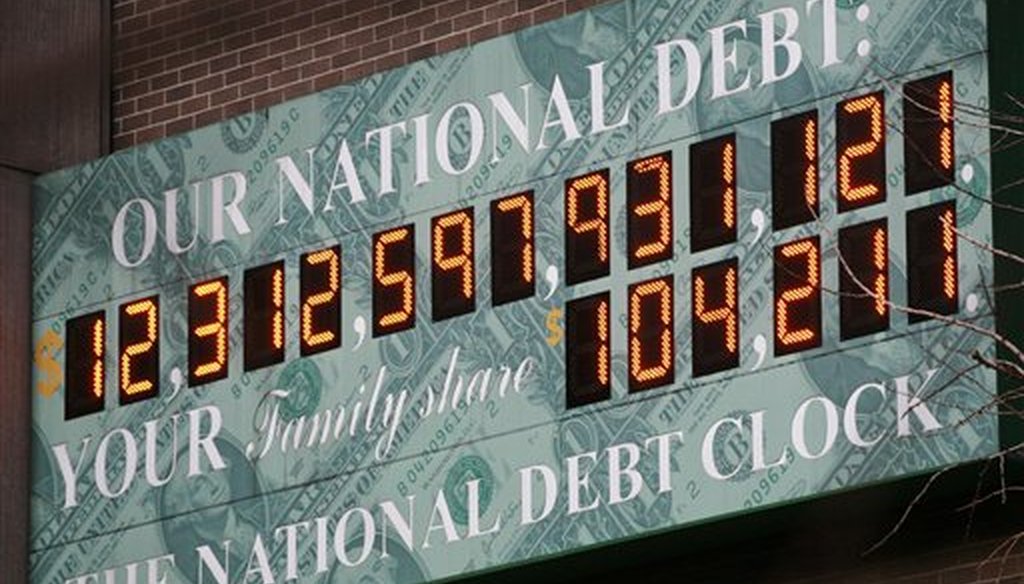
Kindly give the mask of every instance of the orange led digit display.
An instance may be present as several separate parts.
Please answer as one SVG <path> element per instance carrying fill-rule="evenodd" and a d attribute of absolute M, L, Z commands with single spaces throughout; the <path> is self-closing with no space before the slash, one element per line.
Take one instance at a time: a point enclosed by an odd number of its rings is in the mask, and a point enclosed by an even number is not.
<path fill-rule="evenodd" d="M 285 356 L 284 336 L 285 332 L 284 305 L 285 296 L 284 283 L 284 262 L 280 261 L 247 270 L 244 275 L 244 370 L 249 371 L 282 362 Z"/>
<path fill-rule="evenodd" d="M 605 292 L 569 302 L 566 307 L 566 406 L 571 408 L 606 400 L 611 397 L 610 294 Z"/>
<path fill-rule="evenodd" d="M 820 346 L 822 326 L 821 313 L 821 284 L 820 249 L 819 238 L 815 236 L 775 247 L 774 253 L 775 355 L 784 355 Z"/>
<path fill-rule="evenodd" d="M 878 92 L 841 102 L 837 105 L 836 122 L 836 138 L 838 197 L 838 210 L 843 212 L 883 202 L 886 198 L 885 123 L 884 92 Z"/>
<path fill-rule="evenodd" d="M 958 266 L 956 206 L 954 200 L 907 212 L 907 223 L 908 300 L 910 308 L 944 315 L 955 314 L 958 309 Z M 909 318 L 911 323 L 929 320 L 929 315 L 911 313 Z"/>
<path fill-rule="evenodd" d="M 475 307 L 474 214 L 472 208 L 468 208 L 433 218 L 431 222 L 432 292 L 432 317 L 435 322 L 473 311 Z"/>
<path fill-rule="evenodd" d="M 736 258 L 694 269 L 692 273 L 692 303 L 693 309 L 692 341 L 693 373 L 695 377 L 738 367 L 739 363 L 739 312 L 738 261 Z"/>
<path fill-rule="evenodd" d="M 119 400 L 122 405 L 150 398 L 158 393 L 159 357 L 159 296 L 154 296 L 121 305 L 119 313 Z"/>
<path fill-rule="evenodd" d="M 884 218 L 871 222 L 841 229 L 839 233 L 840 266 L 840 338 L 845 340 L 883 331 L 889 329 L 889 284 L 888 233 L 887 222 Z"/>
<path fill-rule="evenodd" d="M 532 296 L 535 292 L 534 209 L 533 192 L 529 191 L 493 201 L 490 206 L 491 232 L 492 304 L 496 306 Z"/>
<path fill-rule="evenodd" d="M 905 175 L 906 191 L 908 195 L 927 191 L 954 182 L 954 163 L 955 159 L 953 79 L 952 71 L 908 83 L 904 88 L 904 125 Z"/>
<path fill-rule="evenodd" d="M 692 251 L 700 251 L 737 241 L 737 154 L 735 133 L 695 144 L 690 147 L 690 200 L 691 230 L 690 239 Z"/>
<path fill-rule="evenodd" d="M 372 299 L 374 319 L 373 324 L 373 333 L 375 337 L 415 327 L 415 316 L 414 225 L 410 224 L 387 231 L 375 234 L 373 238 L 373 282 Z"/>
<path fill-rule="evenodd" d="M 819 215 L 818 144 L 818 116 L 817 109 L 772 122 L 771 129 L 772 175 L 772 221 L 774 229 L 783 229 L 815 220 Z"/>
<path fill-rule="evenodd" d="M 674 382 L 674 299 L 672 278 L 666 277 L 629 286 L 629 304 L 629 392 L 639 391 L 662 386 Z"/>
<path fill-rule="evenodd" d="M 228 281 L 227 276 L 196 284 L 190 287 L 188 305 L 189 335 L 188 359 L 189 365 L 189 385 L 196 386 L 225 378 L 228 373 L 228 354 L 229 350 L 227 329 L 229 305 L 228 290 Z"/>
<path fill-rule="evenodd" d="M 65 334 L 66 339 L 65 362 L 65 421 L 99 411 L 104 408 L 105 385 L 105 326 L 105 311 L 99 311 L 69 320 L 66 325 Z"/>
<path fill-rule="evenodd" d="M 300 353 L 304 356 L 318 353 L 339 347 L 341 343 L 341 253 L 340 245 L 301 255 L 300 260 Z"/>
<path fill-rule="evenodd" d="M 607 276 L 610 270 L 609 253 L 609 170 L 605 169 L 565 181 L 565 258 L 566 280 L 569 285 Z"/>
<path fill-rule="evenodd" d="M 628 210 L 627 239 L 628 265 L 630 269 L 673 258 L 672 168 L 671 151 L 630 162 L 627 166 L 627 206 Z"/>

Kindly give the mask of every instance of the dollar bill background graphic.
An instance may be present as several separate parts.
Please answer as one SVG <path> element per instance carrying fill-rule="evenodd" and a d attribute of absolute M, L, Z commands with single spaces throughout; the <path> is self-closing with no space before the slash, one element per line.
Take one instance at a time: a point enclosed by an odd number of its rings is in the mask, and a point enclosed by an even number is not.
<path fill-rule="evenodd" d="M 467 524 L 466 481 L 479 479 L 484 520 L 500 515 L 508 526 L 492 536 L 410 550 L 390 539 L 388 559 L 375 555 L 355 569 L 335 563 L 326 574 L 311 575 L 314 551 L 306 542 L 299 549 L 304 582 L 418 582 L 521 562 L 759 507 L 922 472 L 988 455 L 998 447 L 995 413 L 960 420 L 993 397 L 994 375 L 984 369 L 953 379 L 970 365 L 971 349 L 992 350 L 988 340 L 960 328 L 929 324 L 911 326 L 897 313 L 887 333 L 839 344 L 837 299 L 824 295 L 822 348 L 786 357 L 767 356 L 757 373 L 753 338 L 772 333 L 771 246 L 812 234 L 822 235 L 824 283 L 838 282 L 835 233 L 841 227 L 884 216 L 889 219 L 893 301 L 905 304 L 904 213 L 928 202 L 958 198 L 959 229 L 979 240 L 991 241 L 991 209 L 946 187 L 927 195 L 903 197 L 900 87 L 904 81 L 952 68 L 958 103 L 987 106 L 984 1 L 972 0 L 842 2 L 838 13 L 841 64 L 822 70 L 820 17 L 801 15 L 802 65 L 793 76 L 773 85 L 715 101 L 704 89 L 690 107 L 658 117 L 654 46 L 673 38 L 691 38 L 709 55 L 707 29 L 746 17 L 749 29 L 736 51 L 758 85 L 759 13 L 791 2 L 634 0 L 611 3 L 505 37 L 42 177 L 35 186 L 33 289 L 36 360 L 33 386 L 32 581 L 46 583 L 164 553 L 174 553 L 179 581 L 197 581 L 196 546 L 232 539 L 232 582 L 238 581 L 257 533 L 272 542 L 275 527 L 415 494 L 423 522 L 435 493 L 444 492 L 459 528 Z M 617 120 L 629 102 L 632 122 L 623 128 L 525 154 L 506 130 L 494 139 L 503 160 L 489 164 L 489 137 L 481 162 L 459 178 L 434 171 L 429 185 L 414 187 L 413 140 L 398 140 L 395 150 L 397 194 L 377 198 L 377 145 L 362 146 L 365 131 L 472 99 L 483 107 L 485 96 L 499 90 L 518 99 L 518 86 L 531 82 L 530 115 L 542 115 L 554 75 L 559 75 L 581 129 L 590 127 L 588 64 L 605 60 L 607 118 Z M 626 395 L 626 286 L 659 275 L 672 274 L 679 299 L 688 297 L 691 267 L 739 256 L 742 350 L 740 369 L 696 380 L 691 379 L 689 302 L 676 301 L 676 382 L 672 387 Z M 288 390 L 281 417 L 292 420 L 360 400 L 359 385 L 371 386 L 380 367 L 387 366 L 388 392 L 409 391 L 413 413 L 426 404 L 426 388 L 442 386 L 456 345 L 462 374 L 533 359 L 534 371 L 522 394 L 425 418 L 407 413 L 387 459 L 375 459 L 376 434 L 249 461 L 244 446 L 254 439 L 253 412 L 270 389 Z M 715 420 L 765 410 L 767 452 L 780 452 L 788 442 L 790 417 L 801 401 L 825 395 L 841 406 L 855 387 L 938 367 L 935 388 L 949 383 L 933 407 L 945 429 L 909 440 L 892 437 L 897 421 L 892 399 L 862 400 L 857 416 L 863 435 L 890 434 L 870 450 L 841 441 L 821 460 L 794 460 L 770 473 L 750 470 L 750 427 L 716 436 L 715 458 L 742 469 L 728 481 L 712 480 L 699 466 L 700 439 Z M 160 293 L 160 396 L 131 405 L 116 405 L 116 368 L 108 365 L 106 410 L 64 422 L 62 388 L 54 386 L 65 363 L 61 340 L 66 319 L 103 308 L 112 324 L 121 302 Z M 63 510 L 63 484 L 50 446 L 93 436 L 93 444 L 114 428 L 140 429 L 145 420 L 162 420 L 158 465 L 182 467 L 183 429 L 175 446 L 169 417 L 209 403 L 219 405 L 225 424 L 217 442 L 229 469 L 150 488 L 140 478 L 115 502 L 102 497 L 91 480 L 92 459 L 83 468 L 77 507 Z M 659 495 L 647 487 L 635 501 L 570 516 L 560 506 L 549 518 L 529 526 L 513 525 L 520 505 L 518 468 L 547 463 L 563 478 L 565 457 L 680 430 L 687 440 L 672 461 L 673 491 Z M 118 210 L 130 199 L 146 196 L 158 205 L 166 189 L 182 188 L 177 211 L 182 242 L 191 238 L 194 223 L 187 185 L 234 169 L 249 177 L 245 211 L 253 233 L 212 244 L 202 229 L 196 251 L 174 257 L 158 242 L 149 261 L 129 271 L 112 259 L 110 227 Z M 813 107 L 820 112 L 822 221 L 755 239 L 754 211 L 770 214 L 770 121 Z M 876 89 L 886 89 L 890 191 L 888 204 L 835 216 L 834 103 Z M 545 301 L 543 275 L 552 266 L 564 272 L 562 190 L 565 179 L 605 166 L 611 169 L 612 277 L 557 290 Z M 737 135 L 740 228 L 736 244 L 696 254 L 688 250 L 688 147 L 699 140 L 734 131 Z M 565 302 L 607 289 L 612 299 L 613 396 L 610 401 L 577 410 L 565 409 L 564 343 L 555 333 Z M 673 151 L 675 259 L 647 268 L 627 271 L 625 257 L 625 165 L 628 160 L 667 150 Z M 416 222 L 417 322 L 415 329 L 357 344 L 354 318 L 370 319 L 370 238 L 375 231 Z M 527 189 L 535 192 L 538 292 L 534 298 L 491 309 L 488 201 Z M 437 324 L 430 321 L 429 217 L 472 204 L 476 210 L 477 310 Z M 187 364 L 186 286 L 208 276 L 230 276 L 230 377 L 172 395 L 171 371 Z M 278 258 L 287 262 L 287 359 L 282 364 L 242 374 L 242 271 Z M 343 347 L 310 358 L 298 355 L 298 255 L 336 243 L 342 247 Z M 341 141 L 348 138 L 369 201 L 310 216 L 295 196 L 287 198 L 287 223 L 279 226 L 277 157 L 288 154 L 301 163 L 312 146 L 318 202 L 330 182 Z M 983 290 L 992 283 L 991 257 L 961 241 L 960 293 L 981 298 L 975 322 L 991 326 L 993 308 Z M 988 197 L 988 131 L 957 126 L 958 164 L 975 168 L 972 191 Z M 608 492 L 603 457 L 590 478 L 595 492 Z M 858 58 L 855 44 L 866 37 L 874 46 L 869 58 Z M 650 486 L 658 470 L 647 457 L 639 468 Z M 267 544 L 275 567 L 284 563 L 283 546 Z M 109 468 L 114 477 L 123 466 L 114 448 Z M 860 3 L 872 9 L 867 23 L 855 17 Z M 464 144 L 452 152 L 456 165 L 469 154 Z M 116 352 L 116 334 L 107 334 L 108 356 Z M 465 120 L 456 120 L 453 135 L 465 131 Z"/>

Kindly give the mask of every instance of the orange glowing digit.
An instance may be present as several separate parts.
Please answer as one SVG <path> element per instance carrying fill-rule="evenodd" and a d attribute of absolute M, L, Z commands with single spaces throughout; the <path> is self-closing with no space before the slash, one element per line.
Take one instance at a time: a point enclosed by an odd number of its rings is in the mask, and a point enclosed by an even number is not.
<path fill-rule="evenodd" d="M 727 228 L 732 229 L 735 225 L 736 219 L 735 192 L 736 169 L 735 164 L 735 147 L 732 141 L 728 141 L 724 147 L 722 157 L 722 176 L 725 187 L 723 194 L 723 223 Z"/>
<path fill-rule="evenodd" d="M 532 199 L 525 195 L 519 195 L 502 200 L 497 203 L 497 209 L 503 213 L 519 211 L 521 216 L 522 254 L 522 282 L 527 283 L 532 283 L 534 279 L 533 253 L 533 236 Z"/>
<path fill-rule="evenodd" d="M 123 309 L 125 315 L 132 317 L 140 316 L 145 319 L 145 326 L 146 336 L 145 340 L 129 345 L 123 349 L 121 357 L 121 395 L 129 396 L 149 391 L 154 388 L 154 380 L 150 379 L 133 380 L 132 371 L 132 359 L 154 349 L 157 338 L 158 328 L 158 312 L 156 304 L 152 299 L 146 299 L 128 305 Z M 101 342 L 102 336 L 93 337 Z"/>
<path fill-rule="evenodd" d="M 737 278 L 736 269 L 730 266 L 726 271 L 724 290 L 724 303 L 720 308 L 708 310 L 707 305 L 706 283 L 703 275 L 696 275 L 694 281 L 694 314 L 703 324 L 722 323 L 725 331 L 725 342 L 726 350 L 730 353 L 736 353 L 738 346 L 737 321 Z"/>
<path fill-rule="evenodd" d="M 940 163 L 943 169 L 948 171 L 952 169 L 953 163 L 953 100 L 951 84 L 950 80 L 943 80 L 940 85 L 939 90 L 939 103 L 938 112 L 940 120 L 943 126 L 940 132 L 939 142 L 940 150 Z"/>
<path fill-rule="evenodd" d="M 460 291 L 467 300 L 473 296 L 474 288 L 473 247 L 473 221 L 465 210 L 438 218 L 433 231 L 433 260 L 437 268 L 444 271 L 461 270 L 461 282 Z M 459 229 L 461 235 L 458 239 L 459 249 L 457 253 L 447 254 L 445 248 L 445 232 L 450 229 Z"/>
<path fill-rule="evenodd" d="M 631 381 L 635 388 L 645 388 L 662 381 L 669 381 L 673 371 L 673 315 L 672 288 L 669 279 L 660 279 L 640 284 L 630 289 L 629 309 L 629 354 Z M 642 301 L 649 296 L 657 296 L 657 319 L 653 325 L 643 320 Z M 644 349 L 641 337 L 648 338 L 656 337 L 657 347 L 657 357 L 653 365 L 644 365 Z M 656 328 L 654 334 L 650 330 L 652 326 Z"/>
<path fill-rule="evenodd" d="M 805 126 L 804 137 L 804 156 L 807 166 L 805 171 L 804 190 L 804 197 L 807 208 L 813 210 L 816 214 L 818 209 L 817 198 L 818 194 L 817 173 L 817 138 L 816 119 L 813 118 L 808 120 Z"/>
<path fill-rule="evenodd" d="M 196 365 L 193 369 L 193 378 L 199 378 L 214 375 L 223 371 L 227 361 L 227 331 L 226 327 L 228 311 L 228 303 L 227 288 L 223 279 L 218 279 L 195 286 L 192 291 L 196 299 L 204 299 L 212 296 L 215 304 L 214 321 L 196 326 L 193 331 L 195 337 L 201 339 L 214 336 L 214 360 Z"/>
<path fill-rule="evenodd" d="M 272 290 L 272 300 L 274 311 L 272 322 L 272 344 L 275 349 L 279 349 L 283 348 L 284 338 L 284 315 L 283 311 L 284 293 L 284 274 L 282 268 L 276 268 L 273 273 Z"/>
<path fill-rule="evenodd" d="M 634 259 L 642 259 L 664 253 L 671 244 L 672 223 L 671 208 L 671 165 L 664 155 L 657 155 L 633 163 L 633 171 L 638 174 L 657 173 L 657 192 L 653 200 L 635 206 L 632 211 L 636 216 L 643 217 L 654 215 L 658 215 L 658 224 L 657 237 L 651 242 L 637 246 L 634 252 Z M 650 199 L 649 195 L 644 199 Z"/>
<path fill-rule="evenodd" d="M 328 328 L 320 331 L 314 331 L 314 308 L 335 302 L 340 288 L 340 259 L 335 248 L 329 248 L 305 256 L 306 266 L 318 266 L 326 264 L 327 274 L 327 285 L 326 290 L 308 296 L 302 306 L 302 340 L 305 347 L 310 348 L 333 342 L 336 337 L 336 333 Z M 277 291 L 277 274 L 275 274 L 275 302 Z M 275 314 L 274 326 L 276 333 L 278 321 Z"/>
<path fill-rule="evenodd" d="M 105 345 L 104 341 L 105 337 L 104 332 L 104 320 L 101 318 L 95 321 L 93 327 L 93 334 L 92 351 L 94 360 L 91 377 L 93 394 L 98 398 L 102 398 L 104 390 L 104 351 Z"/>
<path fill-rule="evenodd" d="M 610 354 L 609 331 L 609 309 L 607 300 L 602 300 L 598 306 L 597 325 L 598 323 L 598 337 L 597 341 L 598 345 L 597 358 L 597 376 L 598 382 L 602 385 L 608 385 L 610 377 Z"/>
<path fill-rule="evenodd" d="M 957 275 L 956 242 L 955 222 L 954 211 L 950 209 L 943 212 L 940 217 L 942 225 L 942 248 L 946 255 L 943 261 L 943 292 L 948 299 L 953 300 L 957 299 Z"/>
<path fill-rule="evenodd" d="M 571 181 L 567 193 L 567 224 L 577 234 L 596 233 L 597 243 L 596 255 L 600 263 L 608 262 L 608 187 L 607 180 L 602 173 L 593 173 Z M 583 192 L 592 192 L 596 200 L 595 208 L 596 212 L 594 217 L 587 219 L 580 218 L 580 199 Z"/>
<path fill-rule="evenodd" d="M 401 269 L 394 271 L 389 271 L 386 261 L 387 247 L 409 240 L 411 236 L 411 229 L 407 227 L 402 227 L 381 234 L 376 242 L 375 249 L 374 274 L 378 284 L 388 288 L 401 287 L 401 305 L 399 309 L 380 316 L 377 322 L 380 328 L 392 328 L 407 322 L 412 318 L 414 306 L 414 283 L 412 274 L 407 269 Z"/>
<path fill-rule="evenodd" d="M 887 300 L 888 296 L 887 271 L 887 237 L 885 229 L 881 228 L 875 230 L 872 239 L 873 250 L 872 255 L 873 266 L 877 271 L 872 289 L 874 298 L 874 308 L 876 313 L 880 316 L 886 315 L 888 308 Z"/>
<path fill-rule="evenodd" d="M 784 290 L 777 300 L 776 305 L 776 340 L 783 345 L 802 345 L 815 339 L 817 332 L 810 327 L 804 327 L 791 330 L 790 321 L 790 305 L 796 302 L 810 298 L 817 293 L 820 280 L 818 250 L 816 243 L 810 240 L 804 240 L 783 246 L 779 252 L 783 258 L 797 258 L 801 256 L 806 256 L 806 273 L 805 284 Z"/>
<path fill-rule="evenodd" d="M 839 194 L 842 201 L 848 203 L 859 203 L 874 198 L 880 194 L 880 186 L 871 182 L 857 186 L 854 185 L 853 166 L 856 159 L 873 154 L 881 147 L 884 136 L 884 113 L 882 100 L 876 93 L 845 102 L 842 106 L 842 112 L 848 115 L 866 113 L 870 118 L 870 137 L 866 141 L 845 147 L 840 154 L 839 161 Z"/>

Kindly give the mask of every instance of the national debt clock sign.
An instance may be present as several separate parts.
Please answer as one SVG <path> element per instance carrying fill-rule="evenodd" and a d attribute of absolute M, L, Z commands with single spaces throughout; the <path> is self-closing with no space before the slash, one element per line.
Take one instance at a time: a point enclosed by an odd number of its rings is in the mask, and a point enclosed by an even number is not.
<path fill-rule="evenodd" d="M 995 374 L 972 361 L 971 353 L 994 354 L 992 282 L 989 133 L 981 116 L 989 101 L 985 3 L 978 1 L 639 0 L 618 2 L 40 178 L 34 187 L 34 343 L 31 580 L 40 583 L 121 583 L 418 582 L 489 570 L 984 458 L 998 449 Z"/>

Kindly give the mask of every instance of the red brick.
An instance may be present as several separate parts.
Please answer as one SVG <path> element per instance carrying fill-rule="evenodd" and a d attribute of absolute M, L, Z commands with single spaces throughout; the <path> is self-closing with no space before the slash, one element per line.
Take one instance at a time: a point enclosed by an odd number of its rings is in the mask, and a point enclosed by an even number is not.
<path fill-rule="evenodd" d="M 211 94 L 210 97 L 210 106 L 216 106 L 228 102 L 237 98 L 239 94 L 239 87 L 235 84 L 224 89 Z"/>
<path fill-rule="evenodd" d="M 294 49 L 298 47 L 298 34 L 291 34 L 289 35 L 271 42 L 269 46 L 271 54 L 279 54 Z"/>
<path fill-rule="evenodd" d="M 417 44 L 421 41 L 421 30 L 415 29 L 400 35 L 393 37 L 391 41 L 391 48 L 396 51 L 399 50 L 406 49 Z"/>
<path fill-rule="evenodd" d="M 122 131 L 131 131 L 140 128 L 149 124 L 149 112 L 145 113 L 137 114 L 124 119 L 122 123 Z"/>
<path fill-rule="evenodd" d="M 297 65 L 308 61 L 313 58 L 313 47 L 303 47 L 285 54 L 282 58 L 282 63 L 285 67 Z"/>
<path fill-rule="evenodd" d="M 152 126 L 139 131 L 135 133 L 136 144 L 142 144 L 156 140 L 165 137 L 166 135 L 162 126 Z"/>
<path fill-rule="evenodd" d="M 420 0 L 400 0 L 392 6 L 391 13 L 394 17 L 412 12 L 418 9 L 421 5 Z"/>
<path fill-rule="evenodd" d="M 239 87 L 239 92 L 240 96 L 245 97 L 251 96 L 258 93 L 266 90 L 269 86 L 269 77 L 261 77 L 252 79 L 243 83 Z"/>
<path fill-rule="evenodd" d="M 287 70 L 281 71 L 270 76 L 270 83 L 271 87 L 279 87 L 290 83 L 299 80 L 300 76 L 300 72 L 298 68 L 293 68 Z"/>
<path fill-rule="evenodd" d="M 224 41 L 224 49 L 227 51 L 231 51 L 239 49 L 254 43 L 253 42 L 253 33 L 250 31 L 245 31 L 227 38 Z"/>
<path fill-rule="evenodd" d="M 257 95 L 252 98 L 254 110 L 260 110 L 279 103 L 282 101 L 282 93 L 278 90 L 275 90 Z"/>
<path fill-rule="evenodd" d="M 153 109 L 160 106 L 164 105 L 165 101 L 165 94 L 162 92 L 156 92 L 154 93 L 150 93 L 140 96 L 136 101 L 139 112 Z"/>
<path fill-rule="evenodd" d="M 533 24 L 532 14 L 523 14 L 504 19 L 500 23 L 500 29 L 502 34 L 505 34 L 521 30 Z"/>
<path fill-rule="evenodd" d="M 443 54 L 467 46 L 469 43 L 469 33 L 461 32 L 440 39 L 435 42 L 437 54 Z"/>
<path fill-rule="evenodd" d="M 165 93 L 165 101 L 168 103 L 181 101 L 194 95 L 194 85 L 190 83 L 188 84 L 180 85 L 167 90 Z"/>
<path fill-rule="evenodd" d="M 251 98 L 246 98 L 241 100 L 231 103 L 223 107 L 222 110 L 225 119 L 253 111 Z"/>
<path fill-rule="evenodd" d="M 225 81 L 227 85 L 243 82 L 252 75 L 252 65 L 243 65 L 243 66 L 233 69 L 225 73 Z"/>
<path fill-rule="evenodd" d="M 209 107 L 209 95 L 199 95 L 180 104 L 180 113 L 183 115 L 193 114 L 204 110 Z"/>
<path fill-rule="evenodd" d="M 332 60 L 322 59 L 320 60 L 313 61 L 301 66 L 300 71 L 301 78 L 305 79 L 318 76 L 319 75 L 330 70 L 332 66 Z"/>
<path fill-rule="evenodd" d="M 177 103 L 173 103 L 155 110 L 150 115 L 151 122 L 156 123 L 163 123 L 178 116 L 179 105 Z"/>
<path fill-rule="evenodd" d="M 212 73 L 215 73 L 229 69 L 238 65 L 239 63 L 239 53 L 232 53 L 215 59 L 210 62 L 209 68 Z"/>
<path fill-rule="evenodd" d="M 427 27 L 422 30 L 422 38 L 425 40 L 432 40 L 447 35 L 453 31 L 452 20 L 446 20 Z"/>
<path fill-rule="evenodd" d="M 204 127 L 223 120 L 224 118 L 220 107 L 201 112 L 194 117 L 194 122 L 196 127 Z"/>
<path fill-rule="evenodd" d="M 408 29 L 424 27 L 434 23 L 436 21 L 437 17 L 436 9 L 432 6 L 407 16 L 405 23 Z"/>
<path fill-rule="evenodd" d="M 533 11 L 533 17 L 534 23 L 540 23 L 545 22 L 559 18 L 565 15 L 565 9 L 563 5 L 559 4 L 555 4 Z"/>
<path fill-rule="evenodd" d="M 164 131 L 166 135 L 170 136 L 180 134 L 191 130 L 195 127 L 192 118 L 184 118 L 172 121 L 165 124 Z"/>
<path fill-rule="evenodd" d="M 151 79 L 150 86 L 153 91 L 164 89 L 178 83 L 179 79 L 178 72 L 173 70 L 172 72 L 157 76 Z"/>
<path fill-rule="evenodd" d="M 276 56 L 253 64 L 252 69 L 252 73 L 254 76 L 267 75 L 279 71 L 282 67 L 282 60 L 280 56 Z"/>
<path fill-rule="evenodd" d="M 405 53 L 406 62 L 410 63 L 424 59 L 425 59 L 438 53 L 435 43 L 432 42 L 424 44 L 418 45 L 409 49 Z"/>
<path fill-rule="evenodd" d="M 242 50 L 238 55 L 238 59 L 240 63 L 251 63 L 265 58 L 271 53 L 270 46 L 264 43 Z"/>
<path fill-rule="evenodd" d="M 282 100 L 285 101 L 309 94 L 313 92 L 313 80 L 308 79 L 284 87 L 281 91 L 282 93 Z"/>
<path fill-rule="evenodd" d="M 201 62 L 183 69 L 180 73 L 180 77 L 182 81 L 194 80 L 207 75 L 209 68 L 209 63 Z"/>
<path fill-rule="evenodd" d="M 196 82 L 196 89 L 197 93 L 207 93 L 224 87 L 225 83 L 224 74 L 217 74 L 210 77 L 205 78 Z"/>

